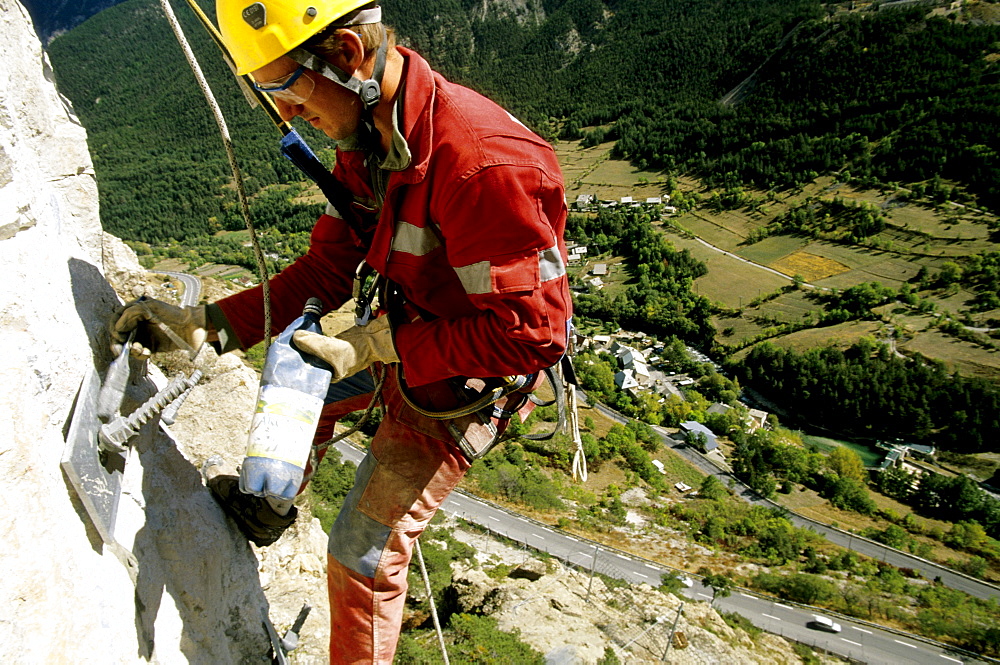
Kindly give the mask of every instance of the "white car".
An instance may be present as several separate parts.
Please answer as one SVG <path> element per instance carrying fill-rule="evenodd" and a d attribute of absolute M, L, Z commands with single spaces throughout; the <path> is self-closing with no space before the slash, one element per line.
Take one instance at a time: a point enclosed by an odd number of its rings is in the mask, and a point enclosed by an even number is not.
<path fill-rule="evenodd" d="M 833 633 L 840 633 L 842 629 L 840 624 L 827 617 L 817 615 L 813 615 L 812 620 L 808 623 L 808 627 Z"/>

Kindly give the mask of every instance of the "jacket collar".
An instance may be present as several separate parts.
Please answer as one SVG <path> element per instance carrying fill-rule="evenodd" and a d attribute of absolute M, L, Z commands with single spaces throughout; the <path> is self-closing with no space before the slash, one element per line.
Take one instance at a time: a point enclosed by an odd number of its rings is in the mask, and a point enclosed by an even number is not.
<path fill-rule="evenodd" d="M 404 59 L 402 92 L 404 96 L 402 133 L 410 150 L 411 156 L 410 167 L 396 175 L 404 182 L 410 184 L 422 181 L 426 175 L 430 160 L 433 135 L 433 109 L 437 91 L 434 74 L 426 60 L 413 51 L 401 46 L 398 49 Z"/>

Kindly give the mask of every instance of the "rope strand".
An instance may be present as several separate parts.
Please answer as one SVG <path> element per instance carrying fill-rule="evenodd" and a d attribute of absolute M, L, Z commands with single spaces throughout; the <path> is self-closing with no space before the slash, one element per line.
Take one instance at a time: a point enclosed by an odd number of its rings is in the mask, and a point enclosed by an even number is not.
<path fill-rule="evenodd" d="M 251 218 L 245 186 L 241 171 L 237 163 L 232 141 L 225 118 L 173 11 L 168 0 L 161 0 L 161 6 L 191 69 L 212 111 L 219 129 L 233 175 L 238 193 L 241 212 L 250 235 L 261 280 L 264 312 L 264 337 L 265 353 L 269 347 L 271 339 L 271 306 L 269 277 L 266 262 Z"/>

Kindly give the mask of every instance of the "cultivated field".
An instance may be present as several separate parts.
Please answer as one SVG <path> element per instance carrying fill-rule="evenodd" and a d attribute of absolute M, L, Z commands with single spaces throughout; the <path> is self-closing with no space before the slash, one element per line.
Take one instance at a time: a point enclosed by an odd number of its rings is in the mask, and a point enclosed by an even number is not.
<path fill-rule="evenodd" d="M 901 200 L 893 191 L 858 190 L 827 175 L 799 189 L 768 196 L 766 192 L 749 192 L 759 202 L 756 210 L 743 209 L 716 213 L 705 205 L 670 219 L 670 224 L 696 236 L 692 238 L 664 224 L 664 231 L 677 249 L 685 249 L 708 266 L 710 272 L 694 282 L 695 292 L 726 308 L 742 310 L 742 317 L 714 317 L 720 343 L 730 345 L 773 329 L 776 323 L 799 322 L 808 312 L 818 313 L 820 307 L 799 292 L 788 293 L 753 308 L 749 302 L 790 284 L 796 275 L 817 288 L 842 290 L 865 282 L 878 282 L 894 289 L 911 282 L 923 267 L 933 276 L 945 261 L 985 251 L 1000 251 L 1000 245 L 986 222 L 993 218 L 949 203 L 936 209 Z M 951 337 L 937 330 L 938 316 L 924 315 L 904 306 L 887 307 L 882 321 L 862 321 L 803 331 L 771 339 L 773 343 L 800 350 L 828 344 L 848 346 L 867 334 L 881 339 L 899 333 L 898 349 L 903 352 L 917 352 L 941 360 L 966 375 L 1000 378 L 1000 352 Z M 743 244 L 750 233 L 786 211 L 807 203 L 837 198 L 876 206 L 886 218 L 887 228 L 860 246 L 792 236 L 769 237 L 752 245 Z M 563 142 L 556 146 L 567 183 L 567 197 L 570 203 L 581 193 L 595 194 L 600 198 L 664 196 L 667 177 L 655 172 L 643 171 L 610 157 L 612 142 L 582 150 L 577 142 Z M 917 295 L 932 302 L 938 311 L 957 317 L 970 314 L 976 326 L 1000 317 L 1000 311 L 969 313 L 972 293 L 927 291 Z M 686 193 L 698 192 L 704 201 L 712 196 L 696 179 L 677 177 L 677 188 Z M 624 275 L 612 273 L 610 289 L 620 288 Z"/>
<path fill-rule="evenodd" d="M 556 144 L 555 148 L 565 180 L 567 199 L 571 206 L 579 194 L 592 194 L 604 200 L 619 200 L 625 196 L 631 196 L 637 200 L 670 194 L 664 191 L 667 179 L 660 172 L 640 170 L 621 160 L 610 160 L 610 154 L 614 143 L 610 142 L 589 148 L 582 148 L 579 141 L 565 141 Z"/>
<path fill-rule="evenodd" d="M 708 274 L 695 280 L 694 289 L 697 293 L 730 308 L 740 307 L 763 294 L 771 292 L 790 284 L 790 279 L 733 256 L 728 255 L 693 238 L 671 235 L 669 239 L 677 249 L 686 249 L 697 259 L 707 264 L 709 270 Z"/>
<path fill-rule="evenodd" d="M 788 274 L 801 276 L 806 283 L 817 283 L 821 280 L 848 272 L 850 268 L 833 259 L 803 250 L 797 251 L 770 262 L 770 266 L 779 271 Z"/>
<path fill-rule="evenodd" d="M 753 244 L 736 248 L 735 253 L 748 260 L 762 265 L 769 266 L 786 274 L 795 275 L 796 271 L 783 270 L 778 264 L 803 250 L 809 243 L 807 239 L 785 236 L 773 236 Z M 824 276 L 829 271 L 821 270 L 819 275 Z"/>

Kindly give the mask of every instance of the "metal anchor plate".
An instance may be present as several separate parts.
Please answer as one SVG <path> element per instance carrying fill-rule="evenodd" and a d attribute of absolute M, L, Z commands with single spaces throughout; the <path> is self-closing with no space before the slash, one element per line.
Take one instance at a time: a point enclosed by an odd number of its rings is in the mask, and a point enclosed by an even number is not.
<path fill-rule="evenodd" d="M 70 425 L 61 462 L 61 466 L 72 484 L 105 543 L 114 543 L 114 529 L 117 516 L 125 458 L 123 453 L 99 452 L 98 434 L 101 424 L 97 417 L 97 403 L 101 385 L 97 372 L 91 366 L 83 378 Z"/>

